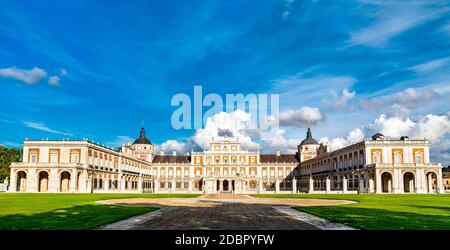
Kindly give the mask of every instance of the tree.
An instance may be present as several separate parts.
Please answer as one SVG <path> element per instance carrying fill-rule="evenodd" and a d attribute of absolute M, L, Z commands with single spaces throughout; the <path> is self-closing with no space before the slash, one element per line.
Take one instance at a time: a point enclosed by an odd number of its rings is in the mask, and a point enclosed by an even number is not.
<path fill-rule="evenodd" d="M 10 166 L 12 162 L 19 162 L 20 160 L 21 155 L 21 151 L 20 149 L 12 148 L 8 148 L 1 146 L 0 147 L 0 181 L 4 181 L 10 174 Z"/>

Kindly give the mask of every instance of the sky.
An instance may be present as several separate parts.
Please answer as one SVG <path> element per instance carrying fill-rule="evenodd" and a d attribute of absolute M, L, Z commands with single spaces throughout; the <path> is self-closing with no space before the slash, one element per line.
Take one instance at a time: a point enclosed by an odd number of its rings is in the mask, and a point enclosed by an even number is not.
<path fill-rule="evenodd" d="M 305 136 L 307 125 L 311 126 L 315 138 L 335 149 L 348 145 L 380 132 L 391 138 L 407 135 L 413 138 L 427 138 L 432 142 L 431 160 L 450 166 L 450 1 L 383 1 L 369 0 L 347 1 L 254 0 L 152 1 L 16 1 L 0 0 L 0 124 L 0 144 L 9 147 L 20 147 L 24 139 L 87 139 L 112 147 L 117 147 L 136 138 L 143 123 L 151 141 L 161 150 L 187 152 L 207 147 L 211 137 L 238 136 L 246 148 L 266 152 L 292 152 Z M 225 98 L 225 94 L 278 94 L 280 99 L 280 128 L 267 131 L 245 128 L 245 123 L 252 119 L 248 112 L 240 110 L 212 114 L 201 129 L 173 129 L 170 118 L 177 107 L 171 105 L 172 96 L 182 92 L 193 98 L 194 85 L 202 86 L 204 94 L 215 93 Z"/>

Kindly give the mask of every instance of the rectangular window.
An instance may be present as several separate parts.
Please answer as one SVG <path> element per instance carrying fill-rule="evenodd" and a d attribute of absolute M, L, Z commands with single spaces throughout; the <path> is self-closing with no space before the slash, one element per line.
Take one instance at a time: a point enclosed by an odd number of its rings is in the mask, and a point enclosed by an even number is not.
<path fill-rule="evenodd" d="M 29 152 L 29 162 L 33 163 L 37 163 L 39 160 L 39 149 L 30 149 Z"/>
<path fill-rule="evenodd" d="M 49 162 L 52 163 L 59 163 L 60 155 L 60 150 L 58 149 L 50 149 L 49 152 Z"/>
<path fill-rule="evenodd" d="M 80 150 L 75 149 L 71 149 L 70 152 L 70 162 L 73 163 L 79 163 L 80 161 Z"/>

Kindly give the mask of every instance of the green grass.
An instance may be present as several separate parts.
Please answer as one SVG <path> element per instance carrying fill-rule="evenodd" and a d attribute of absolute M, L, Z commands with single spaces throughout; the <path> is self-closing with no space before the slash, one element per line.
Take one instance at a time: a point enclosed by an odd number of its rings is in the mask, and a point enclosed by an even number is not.
<path fill-rule="evenodd" d="M 0 193 L 0 229 L 37 229 L 48 230 L 52 229 L 75 230 L 94 229 L 107 224 L 133 216 L 144 213 L 157 210 L 157 208 L 151 207 L 137 207 L 123 206 L 105 205 L 94 203 L 100 200 L 128 198 L 156 198 L 177 197 L 190 198 L 199 196 L 195 194 L 91 194 L 49 194 L 27 193 Z"/>
<path fill-rule="evenodd" d="M 450 194 L 414 194 L 382 195 L 370 194 L 348 195 L 337 195 L 329 194 L 327 195 L 303 194 L 298 195 L 253 195 L 257 197 L 300 198 L 342 199 L 357 201 L 358 203 L 354 204 L 327 206 L 303 207 L 296 207 L 298 210 L 322 217 L 330 221 L 345 224 L 359 229 L 380 230 L 404 230 L 450 229 Z"/>

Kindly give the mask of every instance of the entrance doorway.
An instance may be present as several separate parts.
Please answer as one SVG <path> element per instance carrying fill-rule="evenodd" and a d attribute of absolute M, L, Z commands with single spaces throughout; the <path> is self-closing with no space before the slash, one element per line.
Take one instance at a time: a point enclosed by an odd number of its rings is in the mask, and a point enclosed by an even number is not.
<path fill-rule="evenodd" d="M 229 181 L 228 180 L 224 180 L 223 183 L 223 191 L 229 191 Z"/>

